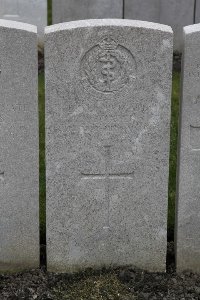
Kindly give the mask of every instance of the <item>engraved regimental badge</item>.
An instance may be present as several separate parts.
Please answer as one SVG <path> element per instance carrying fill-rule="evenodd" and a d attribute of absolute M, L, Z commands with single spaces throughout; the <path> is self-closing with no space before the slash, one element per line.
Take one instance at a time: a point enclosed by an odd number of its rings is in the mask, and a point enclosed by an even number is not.
<path fill-rule="evenodd" d="M 91 48 L 83 57 L 81 63 L 81 81 L 85 88 L 88 89 L 94 88 L 96 91 L 107 93 L 117 91 L 121 89 L 128 84 L 129 84 L 130 80 L 135 78 L 136 68 L 136 64 L 135 60 L 133 56 L 129 50 L 123 46 L 119 45 L 113 38 L 109 37 L 105 37 L 99 44 Z"/>

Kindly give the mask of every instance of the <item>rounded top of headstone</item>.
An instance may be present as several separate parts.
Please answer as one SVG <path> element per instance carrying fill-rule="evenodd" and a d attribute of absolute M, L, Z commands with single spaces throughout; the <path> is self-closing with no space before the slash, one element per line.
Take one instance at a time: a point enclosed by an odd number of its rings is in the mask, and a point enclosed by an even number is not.
<path fill-rule="evenodd" d="M 117 26 L 115 27 L 128 27 L 143 28 L 166 32 L 173 33 L 172 28 L 169 26 L 161 24 L 144 21 L 133 20 L 123 19 L 90 19 L 88 20 L 83 20 L 68 22 L 56 24 L 57 25 L 47 26 L 45 29 L 45 34 L 48 34 L 60 31 L 68 30 L 77 28 L 92 27 Z"/>
<path fill-rule="evenodd" d="M 19 22 L 8 20 L 6 20 L 0 19 L 0 27 L 14 29 L 21 30 L 29 32 L 37 33 L 37 27 L 33 25 L 25 23 Z"/>
<path fill-rule="evenodd" d="M 198 24 L 197 24 L 186 26 L 183 28 L 185 34 L 188 34 L 186 35 L 198 32 L 200 32 L 200 23 Z"/>

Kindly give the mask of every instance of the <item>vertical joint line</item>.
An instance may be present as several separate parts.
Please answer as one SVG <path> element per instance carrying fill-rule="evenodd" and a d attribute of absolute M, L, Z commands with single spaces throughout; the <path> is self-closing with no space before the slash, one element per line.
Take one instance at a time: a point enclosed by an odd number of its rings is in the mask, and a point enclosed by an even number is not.
<path fill-rule="evenodd" d="M 193 23 L 196 24 L 196 12 L 197 0 L 194 0 L 194 10 L 193 19 Z"/>

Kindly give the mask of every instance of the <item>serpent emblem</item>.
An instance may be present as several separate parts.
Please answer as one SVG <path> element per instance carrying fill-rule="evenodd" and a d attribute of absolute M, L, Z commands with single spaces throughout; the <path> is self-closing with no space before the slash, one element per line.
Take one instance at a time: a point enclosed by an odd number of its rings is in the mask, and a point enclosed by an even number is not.
<path fill-rule="evenodd" d="M 117 91 L 121 89 L 129 83 L 131 79 L 135 77 L 136 69 L 136 63 L 134 58 L 130 51 L 123 46 L 119 45 L 113 38 L 109 37 L 105 37 L 99 44 L 91 48 L 83 57 L 81 63 L 81 81 L 85 88 L 93 88 L 101 92 L 107 93 Z"/>

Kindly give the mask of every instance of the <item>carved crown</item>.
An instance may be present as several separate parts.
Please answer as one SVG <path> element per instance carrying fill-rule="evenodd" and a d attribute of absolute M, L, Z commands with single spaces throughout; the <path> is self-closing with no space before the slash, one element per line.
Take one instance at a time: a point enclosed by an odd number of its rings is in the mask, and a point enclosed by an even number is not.
<path fill-rule="evenodd" d="M 100 47 L 104 50 L 113 50 L 117 48 L 117 44 L 111 37 L 107 37 L 105 38 L 101 41 L 99 45 L 100 45 Z"/>

